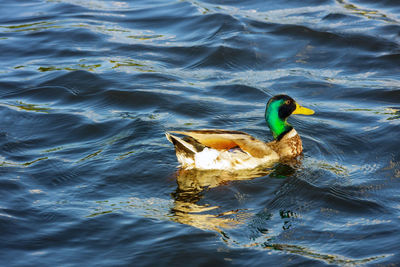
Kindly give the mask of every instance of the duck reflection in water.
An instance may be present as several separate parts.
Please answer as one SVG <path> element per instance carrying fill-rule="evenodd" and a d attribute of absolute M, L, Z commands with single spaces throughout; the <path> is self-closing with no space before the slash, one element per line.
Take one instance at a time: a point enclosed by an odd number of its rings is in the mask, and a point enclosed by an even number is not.
<path fill-rule="evenodd" d="M 296 170 L 291 165 L 279 164 L 274 167 L 275 168 L 247 170 L 231 172 L 219 170 L 213 170 L 179 169 L 176 175 L 176 179 L 178 186 L 176 190 L 172 195 L 174 199 L 174 207 L 170 210 L 173 216 L 173 220 L 180 223 L 190 225 L 200 229 L 217 231 L 223 235 L 223 229 L 231 229 L 243 224 L 249 219 L 255 215 L 247 209 L 238 209 L 225 211 L 222 205 L 196 204 L 201 200 L 203 200 L 205 191 L 219 186 L 226 185 L 233 181 L 255 179 L 253 178 L 265 176 L 265 178 L 271 177 L 278 178 L 283 178 L 293 174 Z"/>

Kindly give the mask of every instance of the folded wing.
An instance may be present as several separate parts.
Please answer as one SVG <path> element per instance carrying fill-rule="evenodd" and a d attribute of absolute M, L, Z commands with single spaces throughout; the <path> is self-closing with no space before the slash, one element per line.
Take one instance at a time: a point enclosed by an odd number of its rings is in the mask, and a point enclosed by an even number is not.
<path fill-rule="evenodd" d="M 252 156 L 257 158 L 261 158 L 269 155 L 274 152 L 269 145 L 261 141 L 246 133 L 238 131 L 231 131 L 215 129 L 205 130 L 181 131 L 172 131 L 170 132 L 184 135 L 189 136 L 193 138 L 201 144 L 205 146 L 219 150 L 228 150 L 235 147 L 238 147 Z"/>

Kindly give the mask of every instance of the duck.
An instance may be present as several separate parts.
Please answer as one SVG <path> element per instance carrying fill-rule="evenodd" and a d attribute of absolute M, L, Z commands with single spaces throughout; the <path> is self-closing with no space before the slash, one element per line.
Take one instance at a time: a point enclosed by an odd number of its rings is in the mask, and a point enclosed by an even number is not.
<path fill-rule="evenodd" d="M 265 119 L 273 137 L 273 141 L 266 143 L 254 137 L 247 133 L 240 131 L 216 129 L 207 129 L 176 131 L 166 131 L 166 137 L 174 146 L 177 159 L 182 169 L 215 170 L 225 170 L 230 171 L 252 169 L 262 167 L 269 167 L 276 163 L 286 161 L 297 157 L 302 154 L 303 148 L 301 139 L 299 135 L 292 125 L 287 122 L 288 117 L 295 114 L 311 115 L 315 113 L 312 109 L 306 108 L 298 104 L 294 99 L 289 96 L 281 93 L 270 98 L 266 105 L 265 114 Z"/>

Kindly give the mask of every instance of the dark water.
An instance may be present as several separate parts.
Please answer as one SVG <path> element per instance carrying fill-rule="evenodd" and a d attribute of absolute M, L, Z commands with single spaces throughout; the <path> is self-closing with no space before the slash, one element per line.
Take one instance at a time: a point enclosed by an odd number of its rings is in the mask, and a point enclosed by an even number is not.
<path fill-rule="evenodd" d="M 158 265 L 273 266 L 346 265 L 396 266 L 400 263 L 400 12 L 400 2 L 396 0 L 230 1 L 203 0 L 152 1 L 4 0 L 0 4 L 0 256 L 1 266 L 141 266 Z M 165 139 L 164 132 L 170 129 L 220 128 L 245 131 L 266 141 L 272 138 L 262 116 L 267 98 L 285 92 L 317 113 L 310 117 L 293 116 L 290 120 L 302 137 L 305 151 L 300 163 L 294 167 L 278 163 L 269 173 L 254 179 L 178 171 L 173 146 Z"/>

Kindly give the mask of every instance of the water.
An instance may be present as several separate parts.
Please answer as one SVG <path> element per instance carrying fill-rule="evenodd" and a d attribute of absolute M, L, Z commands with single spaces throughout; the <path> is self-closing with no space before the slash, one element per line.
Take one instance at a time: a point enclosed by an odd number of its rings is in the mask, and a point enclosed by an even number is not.
<path fill-rule="evenodd" d="M 0 261 L 2 266 L 117 266 L 184 265 L 253 266 L 396 265 L 400 263 L 400 154 L 399 150 L 400 114 L 400 6 L 397 0 L 229 1 L 204 0 L 152 1 L 3 0 L 0 5 L 0 193 Z M 265 103 L 272 95 L 286 93 L 303 105 L 317 111 L 313 116 L 293 116 L 289 120 L 303 138 L 304 154 L 296 166 L 281 164 L 255 178 L 179 171 L 173 148 L 163 135 L 166 130 L 181 129 L 219 128 L 244 131 L 270 142 L 271 136 L 263 118 Z"/>

